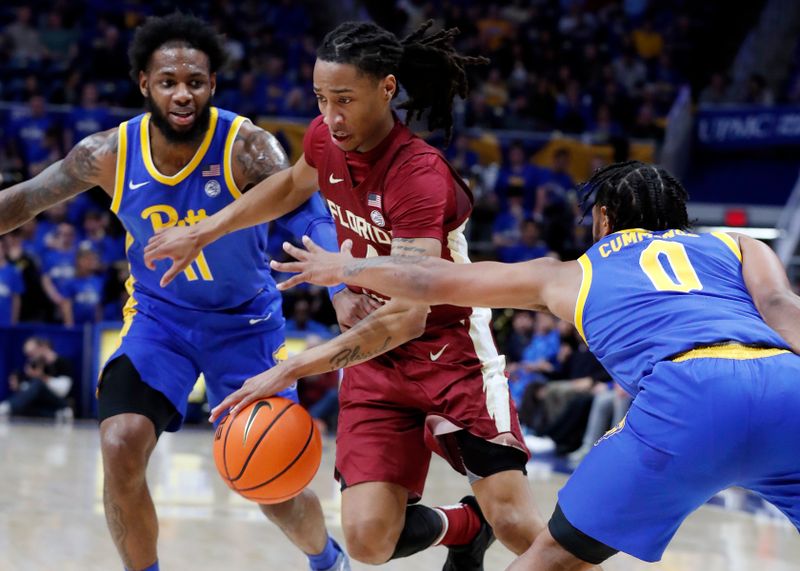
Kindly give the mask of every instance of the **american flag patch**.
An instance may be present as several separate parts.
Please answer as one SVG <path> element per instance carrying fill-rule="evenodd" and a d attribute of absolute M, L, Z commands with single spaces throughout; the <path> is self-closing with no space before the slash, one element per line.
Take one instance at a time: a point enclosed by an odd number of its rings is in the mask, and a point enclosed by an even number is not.
<path fill-rule="evenodd" d="M 369 193 L 368 196 L 367 205 L 373 207 L 377 208 L 381 208 L 382 202 L 382 197 L 378 194 L 373 193 Z"/>
<path fill-rule="evenodd" d="M 220 176 L 221 170 L 220 164 L 215 164 L 209 165 L 203 167 L 202 174 L 201 172 L 202 177 L 211 177 Z"/>

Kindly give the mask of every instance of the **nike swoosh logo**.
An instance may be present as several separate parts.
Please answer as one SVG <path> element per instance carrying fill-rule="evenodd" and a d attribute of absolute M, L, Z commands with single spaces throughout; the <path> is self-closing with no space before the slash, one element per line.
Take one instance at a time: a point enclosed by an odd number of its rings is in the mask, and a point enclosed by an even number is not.
<path fill-rule="evenodd" d="M 344 181 L 343 177 L 342 179 L 340 179 L 334 178 L 334 175 L 331 173 L 329 176 L 329 183 L 334 184 L 336 184 Z"/>
<path fill-rule="evenodd" d="M 250 319 L 249 322 L 250 325 L 254 325 L 261 322 L 268 320 L 271 316 L 271 313 L 266 316 L 266 317 L 254 319 Z"/>
<path fill-rule="evenodd" d="M 439 352 L 435 353 L 429 353 L 429 354 L 431 361 L 435 361 L 434 362 L 438 360 L 449 345 L 450 344 L 447 344 L 441 348 Z"/>
<path fill-rule="evenodd" d="M 149 184 L 150 181 L 146 181 L 139 183 L 134 183 L 130 180 L 128 186 L 130 190 L 134 190 L 143 186 Z"/>
<path fill-rule="evenodd" d="M 269 407 L 267 408 L 272 409 L 272 404 L 268 401 L 259 401 L 254 407 L 250 414 L 245 427 L 243 439 L 243 445 L 245 444 L 250 430 L 253 423 L 257 415 L 259 410 L 264 407 Z"/>

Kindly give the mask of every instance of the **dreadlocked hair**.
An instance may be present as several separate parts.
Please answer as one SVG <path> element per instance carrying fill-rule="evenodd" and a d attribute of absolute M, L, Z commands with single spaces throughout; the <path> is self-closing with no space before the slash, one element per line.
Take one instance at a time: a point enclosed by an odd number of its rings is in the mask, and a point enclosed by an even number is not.
<path fill-rule="evenodd" d="M 407 93 L 408 99 L 398 106 L 407 111 L 406 123 L 421 117 L 427 111 L 427 126 L 430 131 L 444 129 L 446 143 L 450 142 L 453 126 L 452 108 L 455 96 L 466 97 L 468 90 L 466 66 L 489 63 L 488 58 L 464 56 L 456 52 L 452 42 L 460 30 L 453 28 L 425 35 L 434 22 L 430 19 L 403 40 L 399 40 L 395 35 L 371 22 L 345 22 L 326 35 L 317 51 L 317 56 L 320 60 L 353 65 L 362 72 L 379 79 L 393 73 Z"/>
<path fill-rule="evenodd" d="M 176 12 L 168 16 L 148 18 L 143 25 L 138 28 L 131 43 L 128 54 L 131 68 L 130 73 L 133 80 L 138 83 L 140 71 L 146 71 L 151 57 L 154 52 L 166 44 L 184 45 L 193 48 L 206 54 L 209 60 L 210 72 L 214 73 L 225 64 L 227 58 L 223 40 L 210 25 L 194 16 Z"/>
<path fill-rule="evenodd" d="M 687 230 L 690 226 L 686 206 L 689 195 L 679 181 L 663 168 L 638 161 L 629 161 L 609 165 L 597 170 L 581 187 L 585 193 L 582 203 L 585 216 L 595 204 L 606 207 L 613 231 L 634 228 L 640 228 L 653 231 L 672 229 Z"/>

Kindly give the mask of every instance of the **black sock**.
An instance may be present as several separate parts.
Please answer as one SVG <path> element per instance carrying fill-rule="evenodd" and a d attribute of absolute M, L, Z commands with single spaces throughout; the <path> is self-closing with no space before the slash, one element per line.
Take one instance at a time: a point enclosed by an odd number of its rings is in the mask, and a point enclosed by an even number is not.
<path fill-rule="evenodd" d="M 440 536 L 444 528 L 442 517 L 434 510 L 424 505 L 413 505 L 407 507 L 404 527 L 401 533 L 391 559 L 406 557 L 430 547 Z"/>

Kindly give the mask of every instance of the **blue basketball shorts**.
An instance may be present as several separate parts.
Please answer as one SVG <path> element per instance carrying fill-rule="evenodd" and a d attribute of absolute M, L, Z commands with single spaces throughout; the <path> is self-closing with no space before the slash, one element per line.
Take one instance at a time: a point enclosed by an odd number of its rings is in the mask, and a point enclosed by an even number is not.
<path fill-rule="evenodd" d="M 231 312 L 207 312 L 185 309 L 148 299 L 140 300 L 135 307 L 135 312 L 127 318 L 121 334 L 120 345 L 108 360 L 106 365 L 123 354 L 129 358 L 144 382 L 167 397 L 181 417 L 167 427 L 168 432 L 179 430 L 185 415 L 188 397 L 201 373 L 204 377 L 209 405 L 214 407 L 230 394 L 239 389 L 246 380 L 276 365 L 278 361 L 285 359 L 284 321 L 279 308 L 267 302 L 269 296 L 258 296 L 249 303 Z M 296 385 L 277 395 L 297 401 Z"/>
<path fill-rule="evenodd" d="M 559 504 L 568 521 L 578 530 L 610 547 L 646 561 L 658 561 L 683 520 L 721 490 L 734 485 L 749 489 L 780 509 L 800 529 L 800 356 L 785 352 L 778 355 L 740 360 L 721 358 L 699 358 L 681 362 L 661 361 L 642 382 L 626 418 L 597 442 L 559 494 Z"/>

